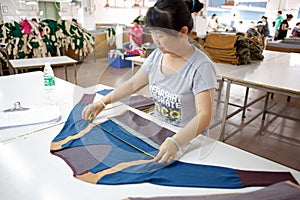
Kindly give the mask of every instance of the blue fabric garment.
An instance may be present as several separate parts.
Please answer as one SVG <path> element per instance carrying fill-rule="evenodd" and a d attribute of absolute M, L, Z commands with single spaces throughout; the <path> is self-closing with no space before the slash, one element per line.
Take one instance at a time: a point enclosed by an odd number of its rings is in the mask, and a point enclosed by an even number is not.
<path fill-rule="evenodd" d="M 149 182 L 154 184 L 176 186 L 205 187 L 212 187 L 239 188 L 244 186 L 240 181 L 235 170 L 227 168 L 201 165 L 197 164 L 186 163 L 178 161 L 174 161 L 169 163 L 162 163 L 152 162 L 130 167 L 110 175 L 105 176 L 96 183 L 101 184 L 125 184 L 132 183 Z M 103 144 L 107 144 L 112 146 L 111 150 L 108 155 L 95 166 L 87 171 L 95 173 L 112 167 L 120 163 L 138 160 L 148 160 L 152 158 L 121 141 L 104 130 L 108 130 L 122 139 L 130 143 L 148 153 L 154 155 L 158 154 L 158 150 L 132 135 L 112 121 L 109 120 L 91 129 L 88 133 L 81 137 L 70 141 L 63 145 L 63 149 L 68 149 L 76 147 Z M 85 128 L 88 124 L 82 120 L 70 126 L 69 124 L 62 129 L 63 137 L 58 136 L 53 140 L 56 141 L 60 138 L 63 139 L 67 136 L 66 132 L 71 133 L 78 132 L 81 128 Z M 82 107 L 80 106 L 74 108 L 74 110 L 80 109 Z M 69 161 L 68 163 L 72 165 Z"/>
<path fill-rule="evenodd" d="M 196 187 L 219 188 L 239 188 L 244 187 L 239 178 L 235 170 L 228 168 L 186 163 L 178 161 L 174 161 L 170 163 L 162 163 L 152 162 L 128 168 L 126 170 L 106 176 L 99 180 L 97 184 L 115 184 L 134 183 L 147 182 L 159 185 L 174 186 Z"/>
<path fill-rule="evenodd" d="M 81 119 L 81 113 L 83 109 L 87 104 L 83 103 L 79 103 L 73 109 L 65 125 L 58 135 L 53 140 L 51 144 L 51 153 L 60 157 L 66 161 L 66 162 L 73 170 L 75 177 L 80 178 L 84 175 L 89 174 L 95 175 L 95 174 L 109 171 L 94 182 L 98 184 L 127 184 L 147 182 L 160 185 L 193 187 L 226 188 L 239 188 L 249 186 L 266 186 L 278 182 L 287 180 L 296 181 L 289 172 L 265 172 L 240 170 L 218 166 L 213 166 L 197 164 L 187 163 L 179 161 L 174 161 L 167 163 L 160 163 L 154 162 L 148 154 L 155 156 L 159 151 L 142 140 L 138 138 L 111 120 L 109 120 L 97 125 Z M 144 161 L 148 162 L 140 164 L 128 165 L 126 164 L 136 161 Z M 72 139 L 67 138 L 70 136 L 79 136 Z M 124 168 L 115 168 L 121 164 Z M 64 140 L 58 148 L 57 144 Z"/>

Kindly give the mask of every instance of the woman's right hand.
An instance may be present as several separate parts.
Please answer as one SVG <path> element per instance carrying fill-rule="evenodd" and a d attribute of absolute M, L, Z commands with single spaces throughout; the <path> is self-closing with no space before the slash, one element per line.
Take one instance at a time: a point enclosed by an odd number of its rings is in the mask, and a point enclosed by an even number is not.
<path fill-rule="evenodd" d="M 100 102 L 96 102 L 91 104 L 90 104 L 85 107 L 84 108 L 82 112 L 82 118 L 85 120 L 93 120 L 104 108 L 104 107 Z"/>

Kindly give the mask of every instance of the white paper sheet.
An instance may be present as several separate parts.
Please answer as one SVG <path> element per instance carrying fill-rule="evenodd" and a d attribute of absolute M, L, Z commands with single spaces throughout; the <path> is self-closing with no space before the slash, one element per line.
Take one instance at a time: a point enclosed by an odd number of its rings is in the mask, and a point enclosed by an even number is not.
<path fill-rule="evenodd" d="M 1 111 L 0 114 L 0 129 L 6 128 L 10 128 L 20 126 L 36 124 L 45 123 L 53 123 L 58 122 L 61 116 L 59 106 L 55 105 L 35 105 L 30 107 L 29 106 L 29 110 L 23 111 L 5 112 Z"/>

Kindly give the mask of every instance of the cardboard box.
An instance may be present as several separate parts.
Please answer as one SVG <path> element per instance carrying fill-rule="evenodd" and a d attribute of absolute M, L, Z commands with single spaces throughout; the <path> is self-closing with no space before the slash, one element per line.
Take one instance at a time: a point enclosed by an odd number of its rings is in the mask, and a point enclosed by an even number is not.
<path fill-rule="evenodd" d="M 124 59 L 127 57 L 131 57 L 136 55 L 130 54 L 124 54 L 124 56 L 119 55 L 112 53 L 108 52 L 107 56 L 108 58 L 108 65 L 112 67 L 118 68 L 122 68 L 131 67 L 132 62 Z"/>

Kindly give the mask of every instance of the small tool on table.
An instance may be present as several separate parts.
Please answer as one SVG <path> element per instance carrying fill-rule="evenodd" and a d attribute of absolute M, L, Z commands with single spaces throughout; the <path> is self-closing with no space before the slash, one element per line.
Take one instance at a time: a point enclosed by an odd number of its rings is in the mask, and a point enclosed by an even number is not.
<path fill-rule="evenodd" d="M 21 111 L 25 111 L 31 109 L 29 108 L 22 107 L 20 102 L 18 101 L 14 103 L 14 107 L 9 109 L 4 110 L 3 112 L 10 112 Z"/>

